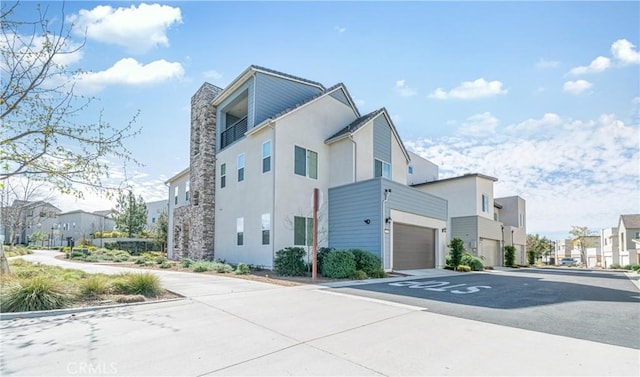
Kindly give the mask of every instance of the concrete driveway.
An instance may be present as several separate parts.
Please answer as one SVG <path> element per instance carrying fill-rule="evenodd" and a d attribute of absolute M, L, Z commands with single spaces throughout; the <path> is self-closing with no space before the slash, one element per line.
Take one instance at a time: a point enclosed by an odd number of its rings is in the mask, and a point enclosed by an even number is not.
<path fill-rule="evenodd" d="M 0 374 L 29 376 L 76 375 L 197 376 L 208 375 L 542 375 L 638 375 L 640 368 L 638 350 L 432 313 L 422 307 L 342 294 L 322 286 L 283 287 L 232 278 L 165 271 L 157 271 L 167 288 L 187 296 L 188 300 L 125 307 L 68 315 L 25 319 L 0 322 L 2 345 L 0 352 Z M 67 264 L 51 258 L 51 253 L 39 252 L 27 258 L 46 263 Z M 109 267 L 74 263 L 72 267 L 116 273 L 120 270 Z"/>

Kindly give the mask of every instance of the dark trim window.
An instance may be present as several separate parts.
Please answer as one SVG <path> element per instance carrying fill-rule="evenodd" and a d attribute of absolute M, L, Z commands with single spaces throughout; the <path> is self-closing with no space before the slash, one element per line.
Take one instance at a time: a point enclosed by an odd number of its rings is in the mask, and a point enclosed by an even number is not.
<path fill-rule="evenodd" d="M 270 214 L 262 214 L 261 221 L 262 241 L 262 245 L 269 245 L 270 243 Z"/>
<path fill-rule="evenodd" d="M 298 175 L 305 176 L 313 179 L 317 179 L 318 169 L 318 159 L 317 152 L 312 151 L 301 147 L 295 146 L 295 156 L 294 173 Z"/>
<path fill-rule="evenodd" d="M 245 157 L 244 153 L 238 155 L 237 160 L 237 181 L 240 182 L 244 181 L 244 175 L 245 161 Z"/>
<path fill-rule="evenodd" d="M 269 140 L 262 144 L 262 172 L 265 173 L 270 171 L 271 169 L 271 141 Z"/>
<path fill-rule="evenodd" d="M 389 163 L 376 159 L 375 158 L 374 169 L 374 177 L 383 177 L 389 179 L 391 179 L 391 168 Z"/>
<path fill-rule="evenodd" d="M 294 219 L 294 245 L 300 245 L 311 246 L 313 242 L 313 218 L 297 217 L 297 215 Z"/>
<path fill-rule="evenodd" d="M 244 223 L 244 218 L 237 218 L 237 245 L 242 247 L 243 243 Z"/>
<path fill-rule="evenodd" d="M 226 187 L 226 163 L 222 163 L 220 167 L 220 187 L 222 188 Z"/>
<path fill-rule="evenodd" d="M 483 194 L 482 197 L 482 212 L 488 213 L 489 211 L 489 198 L 487 195 Z"/>
<path fill-rule="evenodd" d="M 188 201 L 190 200 L 190 181 L 186 181 L 185 186 L 185 200 Z"/>
<path fill-rule="evenodd" d="M 414 171 L 413 166 L 409 165 L 408 168 L 408 174 L 412 175 Z"/>

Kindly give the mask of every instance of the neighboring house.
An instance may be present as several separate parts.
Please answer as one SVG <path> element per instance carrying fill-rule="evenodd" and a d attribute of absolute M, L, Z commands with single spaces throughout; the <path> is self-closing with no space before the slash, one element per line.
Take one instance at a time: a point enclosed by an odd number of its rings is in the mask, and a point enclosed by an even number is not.
<path fill-rule="evenodd" d="M 167 200 L 160 200 L 146 203 L 147 213 L 147 222 L 145 227 L 146 231 L 151 232 L 155 229 L 158 219 L 161 213 L 168 210 L 168 204 L 169 204 Z M 188 196 L 189 193 L 190 192 L 186 191 L 184 196 Z M 186 198 L 188 201 L 188 197 Z"/>
<path fill-rule="evenodd" d="M 573 244 L 571 239 L 562 239 L 555 241 L 555 258 L 556 264 L 560 264 L 562 258 L 568 258 L 572 257 Z"/>
<path fill-rule="evenodd" d="M 640 214 L 630 214 L 626 215 L 621 215 L 618 222 L 618 237 L 619 247 L 620 265 L 624 266 L 639 263 L 639 259 L 637 245 L 633 240 L 636 239 L 640 239 Z"/>
<path fill-rule="evenodd" d="M 578 264 L 583 264 L 587 267 L 596 267 L 601 266 L 602 253 L 600 236 L 588 236 L 583 238 L 586 245 L 585 252 L 586 260 L 583 259 L 580 241 L 568 239 L 568 244 L 565 249 L 568 253 L 567 257 L 571 257 L 575 259 Z"/>
<path fill-rule="evenodd" d="M 620 264 L 619 248 L 618 235 L 618 227 L 608 228 L 602 229 L 600 237 L 603 262 L 603 267 L 606 268 L 610 267 L 613 264 Z"/>
<path fill-rule="evenodd" d="M 242 262 L 272 268 L 276 252 L 284 247 L 297 246 L 310 250 L 316 224 L 318 246 L 365 249 L 381 257 L 384 270 L 444 267 L 447 239 L 454 227 L 451 208 L 469 198 L 455 197 L 456 205 L 446 198 L 410 185 L 438 180 L 438 166 L 406 150 L 387 110 L 381 108 L 364 115 L 360 114 L 345 86 L 339 83 L 327 89 L 320 83 L 251 65 L 224 89 L 205 83 L 191 98 L 190 166 L 167 181 L 169 188 L 169 243 L 168 254 L 170 258 L 218 258 L 234 263 Z M 484 201 L 475 197 L 476 191 L 463 190 L 478 209 L 473 214 L 481 224 L 490 227 L 475 244 L 491 265 L 501 263 L 502 224 L 494 219 L 493 178 L 482 177 L 481 191 L 488 194 Z M 317 220 L 314 223 L 313 194 L 316 189 L 319 193 Z"/>
<path fill-rule="evenodd" d="M 497 214 L 496 221 L 500 221 L 503 225 L 502 230 L 502 234 L 504 245 L 513 245 L 516 249 L 516 263 L 521 264 L 527 264 L 526 245 L 527 232 L 526 229 L 526 201 L 522 198 L 518 196 L 495 198 L 494 205 L 497 209 Z"/>
<path fill-rule="evenodd" d="M 525 200 L 517 196 L 494 199 L 493 185 L 497 178 L 479 174 L 467 174 L 462 176 L 414 184 L 414 188 L 447 199 L 449 217 L 447 230 L 449 238 L 459 238 L 463 240 L 466 249 L 473 254 L 481 257 L 486 265 L 491 266 L 502 265 L 504 257 L 503 249 L 505 245 L 516 245 L 516 263 L 525 263 L 526 232 L 525 221 Z"/>
<path fill-rule="evenodd" d="M 3 208 L 2 220 L 5 232 L 5 242 L 10 243 L 13 237 L 13 242 L 17 244 L 28 244 L 29 240 L 33 233 L 40 232 L 50 236 L 50 229 L 55 222 L 55 218 L 60 211 L 56 206 L 44 201 L 29 201 L 15 200 L 11 206 Z"/>
<path fill-rule="evenodd" d="M 109 232 L 115 230 L 115 221 L 110 217 L 96 212 L 92 213 L 81 210 L 68 211 L 70 212 L 59 213 L 55 224 L 56 236 L 52 246 L 69 246 L 77 243 L 82 240 L 90 241 L 93 237 L 93 233 L 98 232 Z"/>

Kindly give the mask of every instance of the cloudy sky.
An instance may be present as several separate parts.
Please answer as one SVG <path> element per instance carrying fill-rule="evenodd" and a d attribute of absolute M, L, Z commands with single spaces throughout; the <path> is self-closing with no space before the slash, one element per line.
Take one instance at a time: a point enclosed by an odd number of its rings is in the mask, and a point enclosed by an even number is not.
<path fill-rule="evenodd" d="M 72 42 L 85 47 L 58 62 L 83 72 L 77 75 L 77 91 L 96 97 L 104 118 L 113 125 L 124 125 L 140 110 L 137 123 L 144 131 L 128 145 L 144 166 L 128 173 L 136 192 L 149 201 L 167 198 L 166 179 L 188 166 L 189 99 L 204 81 L 224 87 L 249 65 L 256 64 L 320 82 L 327 87 L 343 81 L 363 114 L 383 106 L 388 109 L 407 147 L 439 165 L 442 179 L 474 171 L 497 177 L 496 196 L 520 195 L 527 200 L 528 231 L 556 238 L 565 236 L 572 225 L 585 225 L 595 230 L 615 225 L 621 213 L 640 213 L 639 147 L 640 99 L 640 2 L 525 2 L 379 2 L 375 3 L 297 2 L 170 2 L 153 3 L 76 1 L 67 3 L 45 2 L 53 29 L 73 25 Z M 81 202 L 61 195 L 57 203 L 63 210 L 80 209 L 95 210 L 113 206 L 107 199 L 90 196 Z M 33 20 L 36 2 L 21 2 L 15 17 L 25 20 Z M 113 171 L 112 179 L 121 179 L 123 172 Z M 95 121 L 97 111 L 83 115 Z"/>

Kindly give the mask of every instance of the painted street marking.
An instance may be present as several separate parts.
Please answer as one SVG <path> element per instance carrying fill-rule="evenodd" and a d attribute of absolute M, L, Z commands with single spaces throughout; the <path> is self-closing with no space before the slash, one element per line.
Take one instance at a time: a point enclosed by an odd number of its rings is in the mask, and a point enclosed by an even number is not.
<path fill-rule="evenodd" d="M 490 289 L 492 286 L 470 286 L 467 284 L 457 284 L 451 285 L 451 283 L 444 281 L 437 281 L 425 281 L 421 282 L 411 281 L 402 281 L 388 284 L 392 286 L 405 287 L 412 289 L 420 289 L 439 292 L 449 292 L 455 294 L 465 294 L 476 293 L 483 289 Z"/>

